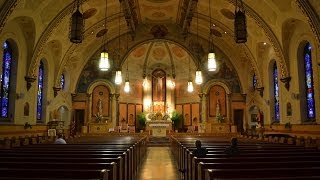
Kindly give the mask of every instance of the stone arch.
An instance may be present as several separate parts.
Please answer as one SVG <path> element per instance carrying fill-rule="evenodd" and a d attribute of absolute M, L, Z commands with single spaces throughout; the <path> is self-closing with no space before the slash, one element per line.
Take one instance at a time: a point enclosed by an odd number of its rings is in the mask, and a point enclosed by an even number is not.
<path fill-rule="evenodd" d="M 36 30 L 35 23 L 33 18 L 28 16 L 20 16 L 13 19 L 12 22 L 16 23 L 19 27 L 22 33 L 23 34 L 27 49 L 26 50 L 27 53 L 26 64 L 29 65 L 31 64 L 31 59 L 33 52 L 33 48 L 35 44 L 36 34 Z"/>

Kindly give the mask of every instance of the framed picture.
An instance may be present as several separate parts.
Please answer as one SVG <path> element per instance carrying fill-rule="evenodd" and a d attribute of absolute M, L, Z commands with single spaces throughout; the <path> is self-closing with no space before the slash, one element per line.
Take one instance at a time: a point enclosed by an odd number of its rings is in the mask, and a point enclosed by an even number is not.
<path fill-rule="evenodd" d="M 49 138 L 51 136 L 56 136 L 56 129 L 48 129 L 48 134 Z"/>

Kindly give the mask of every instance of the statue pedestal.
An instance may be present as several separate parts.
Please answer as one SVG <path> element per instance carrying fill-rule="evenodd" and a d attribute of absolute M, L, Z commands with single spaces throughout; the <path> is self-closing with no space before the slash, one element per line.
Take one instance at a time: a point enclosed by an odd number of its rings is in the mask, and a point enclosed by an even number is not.
<path fill-rule="evenodd" d="M 146 129 L 150 131 L 152 136 L 159 137 L 166 137 L 168 132 L 172 129 L 172 126 L 171 121 L 163 120 L 154 120 L 152 121 L 147 121 L 147 124 Z"/>

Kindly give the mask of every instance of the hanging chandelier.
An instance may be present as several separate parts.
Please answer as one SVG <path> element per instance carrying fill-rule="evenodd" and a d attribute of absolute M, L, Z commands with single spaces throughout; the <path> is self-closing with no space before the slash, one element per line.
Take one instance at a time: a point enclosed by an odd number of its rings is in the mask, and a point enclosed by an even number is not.
<path fill-rule="evenodd" d="M 193 87 L 193 83 L 191 79 L 191 75 L 190 70 L 191 72 L 190 65 L 190 56 L 188 56 L 189 64 L 189 80 L 187 84 L 187 90 L 189 93 L 193 92 L 194 88 Z"/>
<path fill-rule="evenodd" d="M 196 72 L 196 74 L 195 83 L 199 85 L 203 83 L 202 72 L 202 71 L 198 69 Z"/>
<path fill-rule="evenodd" d="M 70 21 L 70 27 L 69 34 L 69 38 L 72 43 L 81 43 L 83 39 L 84 24 L 84 20 L 83 15 L 79 10 L 80 3 L 79 0 L 76 0 L 75 2 L 76 10 L 72 15 Z"/>
<path fill-rule="evenodd" d="M 214 46 L 212 37 L 211 36 L 212 33 L 211 33 L 213 26 L 212 27 L 211 16 L 211 0 L 209 0 L 209 16 L 210 20 L 209 31 L 209 45 L 208 62 L 208 71 L 216 71 L 217 68 L 216 57 L 214 50 Z"/>
<path fill-rule="evenodd" d="M 122 78 L 121 71 L 119 65 L 120 67 L 120 55 L 121 51 L 120 44 L 120 34 L 121 36 L 120 31 L 121 31 L 120 26 L 120 17 L 121 17 L 120 15 L 118 21 L 119 27 L 118 31 L 119 30 L 118 34 L 119 32 L 118 37 L 119 35 L 118 40 L 118 46 L 119 50 L 118 55 L 118 69 L 116 71 L 115 79 L 115 83 L 116 85 L 120 85 L 122 82 Z M 119 14 L 121 14 L 121 2 L 120 5 L 120 10 Z"/>
<path fill-rule="evenodd" d="M 198 11 L 197 14 L 197 39 L 198 43 L 197 52 L 198 58 L 198 62 L 195 79 L 195 83 L 199 85 L 202 84 L 203 80 L 202 75 L 202 71 L 200 69 L 200 63 L 201 59 L 199 55 L 200 47 L 200 45 L 198 37 L 199 36 L 198 33 Z"/>
<path fill-rule="evenodd" d="M 193 84 L 191 80 L 189 80 L 188 83 L 187 90 L 189 93 L 193 92 L 194 88 L 193 89 Z"/>
<path fill-rule="evenodd" d="M 128 60 L 127 58 L 127 63 L 126 76 L 124 90 L 125 93 L 129 93 L 130 91 L 129 77 L 128 64 Z M 126 40 L 127 50 L 128 52 L 128 35 L 127 33 Z"/>
<path fill-rule="evenodd" d="M 235 39 L 236 43 L 243 43 L 247 42 L 247 31 L 246 20 L 245 11 L 244 9 L 242 0 L 236 0 L 235 9 L 235 16 L 234 25 Z"/>
<path fill-rule="evenodd" d="M 104 46 L 104 48 L 100 55 L 99 69 L 102 71 L 108 71 L 110 67 L 109 58 L 109 56 L 105 46 L 106 46 L 105 43 L 106 38 L 107 34 L 107 0 L 106 0 L 105 15 L 104 23 L 105 33 L 103 37 L 102 42 Z"/>

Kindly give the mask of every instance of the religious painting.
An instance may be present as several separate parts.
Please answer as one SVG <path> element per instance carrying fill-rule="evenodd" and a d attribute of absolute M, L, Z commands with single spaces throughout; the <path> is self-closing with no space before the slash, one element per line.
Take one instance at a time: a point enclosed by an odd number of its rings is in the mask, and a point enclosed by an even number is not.
<path fill-rule="evenodd" d="M 48 136 L 51 137 L 49 136 L 54 137 L 56 136 L 56 129 L 48 129 Z"/>
<path fill-rule="evenodd" d="M 29 116 L 29 104 L 27 101 L 24 106 L 24 116 Z"/>
<path fill-rule="evenodd" d="M 102 85 L 100 85 L 95 87 L 92 93 L 92 117 L 96 117 L 99 116 L 104 117 L 108 117 L 109 115 L 109 91 L 107 87 Z"/>
<path fill-rule="evenodd" d="M 183 107 L 184 124 L 186 126 L 190 126 L 191 124 L 191 111 L 190 104 L 184 104 Z"/>
<path fill-rule="evenodd" d="M 127 104 L 125 103 L 119 103 L 119 122 L 122 122 L 123 118 L 127 123 Z"/>
<path fill-rule="evenodd" d="M 176 107 L 176 111 L 180 114 L 182 114 L 183 110 L 182 105 L 180 104 L 176 104 L 175 109 Z"/>
<path fill-rule="evenodd" d="M 146 50 L 145 46 L 141 46 L 137 48 L 132 52 L 133 57 L 138 58 L 142 57 L 144 54 Z"/>
<path fill-rule="evenodd" d="M 160 102 L 159 101 L 165 102 L 166 98 L 166 74 L 163 70 L 157 69 L 152 74 L 152 99 L 154 102 L 156 101 Z"/>
<path fill-rule="evenodd" d="M 135 125 L 135 121 L 136 113 L 135 115 L 136 110 L 135 109 L 135 105 L 133 104 L 128 104 L 128 115 L 127 113 L 128 119 L 128 125 L 133 126 Z"/>
<path fill-rule="evenodd" d="M 192 106 L 192 122 L 191 122 L 193 126 L 198 126 L 200 118 L 199 107 L 199 103 L 194 103 L 190 106 Z"/>
<path fill-rule="evenodd" d="M 217 85 L 213 85 L 215 86 L 212 86 L 209 92 L 209 107 L 208 105 L 209 113 L 209 117 L 226 116 L 226 93 L 225 89 L 221 86 Z"/>
<path fill-rule="evenodd" d="M 137 115 L 141 114 L 143 111 L 143 105 L 141 104 L 136 104 L 135 109 L 136 111 L 135 112 L 136 116 L 135 117 L 137 117 Z M 138 127 L 138 123 L 140 122 L 136 121 L 136 127 Z"/>

